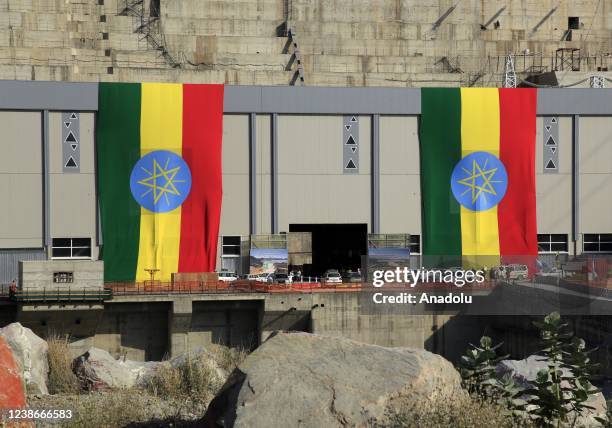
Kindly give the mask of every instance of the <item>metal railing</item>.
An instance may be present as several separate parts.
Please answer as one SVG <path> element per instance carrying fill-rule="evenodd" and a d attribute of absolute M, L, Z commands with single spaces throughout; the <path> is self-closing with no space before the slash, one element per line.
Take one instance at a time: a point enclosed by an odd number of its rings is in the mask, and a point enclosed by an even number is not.
<path fill-rule="evenodd" d="M 105 287 L 112 290 L 113 296 L 168 294 L 218 294 L 251 293 L 296 292 L 305 292 L 339 290 L 345 291 L 361 289 L 362 283 L 328 283 L 320 281 L 318 277 L 304 277 L 302 281 L 287 284 L 269 283 L 252 280 L 238 280 L 229 282 L 219 281 L 211 281 L 205 282 L 199 281 L 174 283 L 170 282 L 151 281 L 131 283 L 106 283 Z"/>
<path fill-rule="evenodd" d="M 167 48 L 167 44 L 164 33 L 161 26 L 160 19 L 160 12 L 157 6 L 156 7 L 152 1 L 148 15 L 144 0 L 124 0 L 123 7 L 118 10 L 118 15 L 130 16 L 138 20 L 137 26 L 134 30 L 135 33 L 141 34 L 151 48 L 160 52 L 165 61 L 173 68 L 180 68 L 181 64 L 171 55 Z"/>
<path fill-rule="evenodd" d="M 150 281 L 142 282 L 120 282 L 106 283 L 105 287 L 110 288 L 115 296 L 124 295 L 155 294 L 197 294 L 210 293 L 208 294 L 223 293 L 258 292 L 266 290 L 261 290 L 248 281 L 235 281 L 231 282 L 219 281 L 196 281 L 174 282 Z"/>
<path fill-rule="evenodd" d="M 9 299 L 15 302 L 20 302 L 24 303 L 31 302 L 53 303 L 64 302 L 101 302 L 112 299 L 112 290 L 107 288 L 102 289 L 72 288 L 45 288 L 39 289 L 9 290 Z"/>
<path fill-rule="evenodd" d="M 286 70 L 292 70 L 294 62 L 296 65 L 296 69 L 293 75 L 289 84 L 292 86 L 295 86 L 297 81 L 301 82 L 303 86 L 305 83 L 303 64 L 301 53 L 298 44 L 297 36 L 294 30 L 290 26 L 288 29 L 288 40 L 293 49 L 292 55 L 286 67 Z"/>
<path fill-rule="evenodd" d="M 10 295 L 10 289 L 11 285 L 9 284 L 0 284 L 0 299 L 8 299 Z"/>

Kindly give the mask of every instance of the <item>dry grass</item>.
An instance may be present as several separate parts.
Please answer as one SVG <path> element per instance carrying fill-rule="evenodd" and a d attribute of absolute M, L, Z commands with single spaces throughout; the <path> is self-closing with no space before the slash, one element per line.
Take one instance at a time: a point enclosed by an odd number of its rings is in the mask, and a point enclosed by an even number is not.
<path fill-rule="evenodd" d="M 48 386 L 50 394 L 57 394 L 62 393 L 66 394 L 77 393 L 80 388 L 79 382 L 72 370 L 72 360 L 69 345 L 69 341 L 67 336 L 62 336 L 55 334 L 51 334 L 47 341 L 48 345 L 48 353 L 49 373 Z"/>
<path fill-rule="evenodd" d="M 229 374 L 248 356 L 248 350 L 241 348 L 232 348 L 220 345 L 210 345 L 208 349 L 219 366 Z"/>
<path fill-rule="evenodd" d="M 223 385 L 228 375 L 243 361 L 247 354 L 246 350 L 234 349 L 218 345 L 214 345 L 207 348 L 207 353 L 187 359 L 184 364 L 174 367 L 167 362 L 156 369 L 156 373 L 148 380 L 145 387 L 147 391 L 158 397 L 167 397 L 179 399 L 189 399 L 208 404 Z"/>
<path fill-rule="evenodd" d="M 225 380 L 223 373 L 220 373 L 212 362 L 205 356 L 199 356 L 194 358 L 189 358 L 184 364 L 174 367 L 167 362 L 156 369 L 155 373 L 146 383 L 145 388 L 148 392 L 158 397 L 165 397 L 175 399 L 188 399 L 208 404 L 223 384 Z"/>
<path fill-rule="evenodd" d="M 522 421 L 514 420 L 506 416 L 504 409 L 496 405 L 466 397 L 462 398 L 458 397 L 454 399 L 435 402 L 419 402 L 401 407 L 399 411 L 390 412 L 389 423 L 384 426 L 396 428 L 417 428 L 426 427 L 449 428 L 529 428 L 534 426 L 528 421 Z"/>
<path fill-rule="evenodd" d="M 51 420 L 41 420 L 35 425 L 39 428 L 53 428 L 59 426 L 67 428 L 87 428 L 152 427 L 171 426 L 175 427 L 196 426 L 195 421 L 205 413 L 205 407 L 194 403 L 175 400 L 170 400 L 153 396 L 144 391 L 137 389 L 118 390 L 72 395 L 38 396 L 30 400 L 29 404 L 32 409 L 71 409 L 73 418 L 64 420 L 59 424 Z"/>
<path fill-rule="evenodd" d="M 135 388 L 128 390 L 115 390 L 84 394 L 80 391 L 78 381 L 72 370 L 68 338 L 53 335 L 48 339 L 49 349 L 48 355 L 50 368 L 49 383 L 50 392 L 55 395 L 32 397 L 29 404 L 33 408 L 43 409 L 52 408 L 73 410 L 73 419 L 63 422 L 60 426 L 73 427 L 154 427 L 161 426 L 188 427 L 199 426 L 197 421 L 205 413 L 206 407 L 225 382 L 226 377 L 248 354 L 243 350 L 232 349 L 222 346 L 207 346 L 207 353 L 187 360 L 184 364 L 174 367 L 168 362 L 159 367 L 143 388 Z M 41 422 L 41 428 L 57 426 Z"/>

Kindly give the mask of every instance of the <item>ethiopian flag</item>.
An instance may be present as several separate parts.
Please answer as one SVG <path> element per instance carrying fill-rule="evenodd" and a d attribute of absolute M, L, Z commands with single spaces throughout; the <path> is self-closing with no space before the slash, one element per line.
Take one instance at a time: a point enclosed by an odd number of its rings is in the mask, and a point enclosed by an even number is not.
<path fill-rule="evenodd" d="M 535 172 L 535 146 L 537 93 L 536 89 L 458 88 L 422 88 L 421 93 L 420 148 L 421 170 L 423 255 L 461 257 L 464 263 L 492 267 L 504 263 L 512 263 L 537 255 Z"/>
<path fill-rule="evenodd" d="M 142 281 L 150 278 L 149 271 L 154 270 L 156 280 L 169 281 L 174 272 L 209 272 L 215 269 L 222 194 L 221 159 L 222 147 L 223 85 L 168 84 L 162 83 L 100 83 L 96 135 L 99 197 L 103 243 L 102 247 L 106 281 Z"/>

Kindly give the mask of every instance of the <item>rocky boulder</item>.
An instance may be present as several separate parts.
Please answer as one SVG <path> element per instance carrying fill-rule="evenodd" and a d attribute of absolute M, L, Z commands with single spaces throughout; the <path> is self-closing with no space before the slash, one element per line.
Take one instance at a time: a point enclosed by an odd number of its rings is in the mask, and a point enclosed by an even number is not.
<path fill-rule="evenodd" d="M 48 394 L 47 384 L 49 371 L 47 358 L 48 346 L 46 341 L 39 337 L 29 329 L 24 327 L 19 323 L 12 323 L 5 327 L 0 329 L 0 337 L 3 337 L 11 350 L 24 379 L 28 393 L 33 394 Z"/>
<path fill-rule="evenodd" d="M 501 374 L 510 374 L 517 384 L 525 388 L 530 388 L 534 386 L 534 382 L 539 371 L 548 369 L 548 360 L 544 357 L 536 355 L 532 355 L 522 360 L 501 360 L 496 367 L 496 371 Z M 575 426 L 584 427 L 599 427 L 602 425 L 594 418 L 598 416 L 605 416 L 607 410 L 607 406 L 604 394 L 600 392 L 590 396 L 586 404 L 595 409 L 585 411 L 576 421 Z M 564 377 L 571 375 L 571 371 L 566 368 L 561 368 Z M 565 387 L 570 386 L 565 380 Z"/>
<path fill-rule="evenodd" d="M 123 388 L 127 389 L 136 386 L 144 386 L 160 367 L 168 367 L 177 368 L 188 362 L 197 360 L 208 365 L 216 375 L 218 380 L 222 383 L 226 380 L 228 375 L 218 364 L 213 354 L 203 348 L 198 348 L 169 360 L 161 362 L 155 361 L 146 362 L 123 359 L 116 359 L 106 351 L 98 348 L 93 347 L 73 361 L 73 369 L 85 389 L 93 390 Z"/>
<path fill-rule="evenodd" d="M 548 360 L 544 357 L 536 355 L 532 355 L 522 360 L 501 360 L 496 367 L 496 371 L 501 375 L 510 374 L 516 383 L 524 388 L 531 388 L 533 385 L 533 381 L 537 378 L 537 373 L 541 370 L 547 370 L 548 366 Z M 570 373 L 568 369 L 562 368 L 563 375 L 566 376 Z"/>
<path fill-rule="evenodd" d="M 83 387 L 89 390 L 94 390 L 120 388 L 130 388 L 135 385 L 138 377 L 138 372 L 136 368 L 112 357 L 107 351 L 93 347 L 75 359 L 73 363 L 73 370 L 79 379 Z"/>
<path fill-rule="evenodd" d="M 226 427 L 310 426 L 315 427 L 370 426 L 374 422 L 384 424 L 389 410 L 404 404 L 440 399 L 454 400 L 464 394 L 459 374 L 448 360 L 424 350 L 404 348 L 388 348 L 356 342 L 345 338 L 329 337 L 304 333 L 277 333 L 246 358 L 232 374 L 221 391 L 211 403 L 201 423 L 212 426 L 222 418 Z"/>
<path fill-rule="evenodd" d="M 3 337 L 0 336 L 0 409 L 20 408 L 26 406 L 26 399 L 22 376 L 22 372 L 19 368 L 13 356 L 13 352 Z M 2 419 L 0 414 L 0 425 L 2 425 Z"/>

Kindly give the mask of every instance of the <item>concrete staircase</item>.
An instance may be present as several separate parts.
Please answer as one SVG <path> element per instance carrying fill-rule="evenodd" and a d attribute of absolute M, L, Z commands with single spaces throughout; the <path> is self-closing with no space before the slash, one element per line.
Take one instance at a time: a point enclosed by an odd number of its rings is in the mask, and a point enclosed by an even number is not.
<path fill-rule="evenodd" d="M 521 1 L 430 0 L 168 0 L 0 0 L 0 79 L 88 81 L 162 81 L 273 85 L 302 84 L 295 76 L 297 66 L 292 45 L 287 38 L 289 28 L 296 34 L 305 84 L 327 86 L 498 86 L 503 81 L 504 59 L 508 52 L 514 52 L 518 76 L 556 69 L 566 84 L 592 74 L 611 75 L 604 70 L 612 67 L 612 9 L 598 6 L 598 0 L 562 0 L 557 8 L 554 1 L 530 0 Z M 558 48 L 579 49 L 578 58 L 572 63 L 558 57 Z M 570 16 L 578 17 L 580 21 L 576 29 L 568 30 Z"/>

